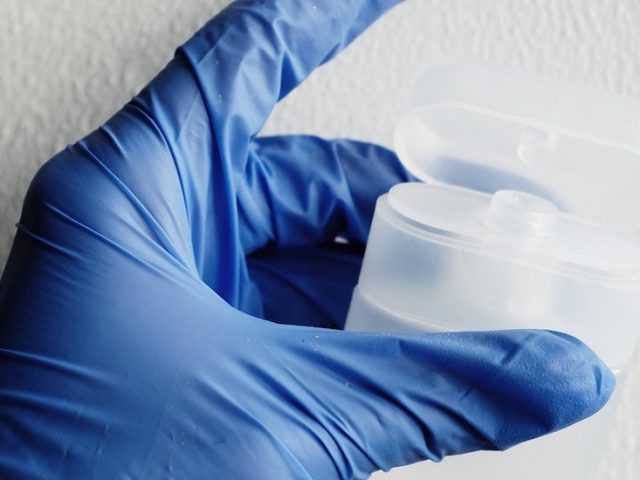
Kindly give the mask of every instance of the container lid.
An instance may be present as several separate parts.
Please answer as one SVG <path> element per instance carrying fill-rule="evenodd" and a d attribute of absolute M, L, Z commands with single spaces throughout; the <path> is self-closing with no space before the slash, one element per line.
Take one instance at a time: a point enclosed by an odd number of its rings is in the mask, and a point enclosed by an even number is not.
<path fill-rule="evenodd" d="M 444 66 L 428 70 L 418 77 L 410 94 L 408 110 L 397 126 L 395 134 L 395 147 L 402 162 L 418 178 L 432 184 L 446 184 L 462 189 L 493 193 L 499 190 L 513 190 L 527 192 L 550 201 L 561 210 L 618 232 L 640 237 L 640 101 L 546 79 L 500 67 L 470 63 Z"/>
<path fill-rule="evenodd" d="M 615 284 L 619 286 L 637 286 L 640 279 L 640 243 L 570 214 L 560 212 L 557 207 L 543 198 L 522 191 L 501 190 L 492 195 L 475 191 L 458 189 L 447 186 L 434 186 L 427 188 L 417 183 L 403 183 L 393 187 L 387 196 L 389 207 L 405 224 L 420 231 L 420 235 L 428 235 L 431 242 L 441 243 L 462 250 L 471 250 L 493 257 L 497 257 L 521 264 L 531 265 L 593 282 Z M 491 267 L 494 272 L 497 264 Z"/>

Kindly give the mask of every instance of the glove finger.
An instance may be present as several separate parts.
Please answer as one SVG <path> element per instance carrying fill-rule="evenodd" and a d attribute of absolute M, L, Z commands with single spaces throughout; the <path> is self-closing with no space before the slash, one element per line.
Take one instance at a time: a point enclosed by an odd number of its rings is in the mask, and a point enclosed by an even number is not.
<path fill-rule="evenodd" d="M 296 334 L 287 333 L 291 358 L 280 357 L 289 374 L 286 386 L 307 415 L 312 415 L 322 431 L 316 433 L 330 453 L 331 465 L 317 464 L 325 460 L 317 457 L 308 458 L 307 471 L 324 472 L 336 469 L 339 478 L 364 478 L 375 469 L 386 469 L 426 459 L 438 461 L 445 456 L 484 449 L 502 449 L 565 427 L 594 413 L 606 403 L 615 385 L 615 377 L 593 352 L 575 338 L 559 333 L 543 331 L 517 331 L 481 333 L 420 334 L 412 335 L 359 334 L 321 330 Z M 304 442 L 290 446 L 297 458 L 305 458 Z"/>
<path fill-rule="evenodd" d="M 234 2 L 199 31 L 194 37 L 178 50 L 178 55 L 186 58 L 199 84 L 223 156 L 241 172 L 248 140 L 261 129 L 276 102 L 285 96 L 302 81 L 318 66 L 332 58 L 380 16 L 400 0 L 335 0 L 310 3 L 305 0 L 254 1 L 247 0 Z"/>
<path fill-rule="evenodd" d="M 396 183 L 410 180 L 409 175 L 399 162 L 395 154 L 387 149 L 377 145 L 349 140 L 326 140 L 311 136 L 282 136 L 258 139 L 252 146 L 247 166 L 237 192 L 240 236 L 244 252 L 248 254 L 268 245 L 280 248 L 303 245 L 312 245 L 330 242 L 339 234 L 352 241 L 365 244 L 377 198 Z"/>
<path fill-rule="evenodd" d="M 306 247 L 261 251 L 247 258 L 250 277 L 258 288 L 263 308 L 262 317 L 273 322 L 326 328 L 343 329 L 354 286 L 357 281 L 361 265 L 363 249 L 352 245 L 332 244 L 314 247 Z"/>

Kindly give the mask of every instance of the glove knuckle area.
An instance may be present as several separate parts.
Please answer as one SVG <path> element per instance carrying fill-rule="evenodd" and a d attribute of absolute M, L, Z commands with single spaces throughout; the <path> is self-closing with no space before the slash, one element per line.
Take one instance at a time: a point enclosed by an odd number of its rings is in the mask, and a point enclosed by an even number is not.
<path fill-rule="evenodd" d="M 53 255 L 62 254 L 69 260 L 74 259 L 82 262 L 97 260 L 97 256 L 114 255 L 127 259 L 131 263 L 146 264 L 162 270 L 195 270 L 187 226 L 183 216 L 166 213 L 170 221 L 160 222 L 156 213 L 140 200 L 129 184 L 125 184 L 107 165 L 79 143 L 61 152 L 43 166 L 33 179 L 26 197 L 18 230 Z M 168 204 L 165 198 L 156 202 L 157 208 L 174 207 L 171 203 L 183 204 L 179 198 Z M 161 190 L 164 185 L 154 185 L 155 190 Z M 164 227 L 170 225 L 171 231 Z"/>
<path fill-rule="evenodd" d="M 90 229 L 98 233 L 105 234 L 114 229 L 108 223 L 118 216 L 125 216 L 132 207 L 124 202 L 114 183 L 108 179 L 104 173 L 100 171 L 100 167 L 83 153 L 77 144 L 66 148 L 45 164 L 35 176 L 28 190 L 21 220 L 21 225 L 36 233 L 56 238 L 58 232 L 85 229 Z"/>

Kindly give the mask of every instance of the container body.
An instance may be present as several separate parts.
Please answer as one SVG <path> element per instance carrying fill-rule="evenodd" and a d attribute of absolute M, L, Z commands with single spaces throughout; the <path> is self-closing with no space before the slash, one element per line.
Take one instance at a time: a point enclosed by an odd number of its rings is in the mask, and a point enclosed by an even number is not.
<path fill-rule="evenodd" d="M 518 253 L 519 243 L 526 244 L 521 236 L 508 236 L 503 242 L 514 251 L 510 256 L 501 255 L 500 243 L 492 242 L 493 249 L 488 251 L 491 237 L 481 238 L 473 245 L 464 244 L 454 236 L 422 224 L 414 218 L 407 217 L 406 210 L 399 211 L 390 196 L 406 188 L 430 190 L 445 188 L 421 184 L 406 184 L 393 187 L 397 190 L 381 197 L 378 201 L 357 288 L 347 320 L 346 328 L 354 330 L 425 331 L 497 330 L 527 328 L 556 330 L 576 336 L 586 343 L 614 370 L 619 370 L 629 362 L 635 347 L 640 327 L 640 281 L 600 281 L 597 275 L 574 275 L 560 271 L 548 262 L 542 265 L 526 251 Z M 363 302 L 383 317 L 384 321 L 359 313 Z M 423 206 L 427 209 L 438 208 L 434 204 Z M 392 319 L 391 327 L 383 327 Z M 451 215 L 462 214 L 454 210 Z"/>

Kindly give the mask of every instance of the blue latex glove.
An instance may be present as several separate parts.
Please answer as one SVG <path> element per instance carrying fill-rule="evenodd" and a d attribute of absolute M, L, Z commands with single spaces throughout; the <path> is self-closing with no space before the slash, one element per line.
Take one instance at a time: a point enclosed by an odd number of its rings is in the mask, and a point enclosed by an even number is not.
<path fill-rule="evenodd" d="M 317 479 L 364 478 L 373 470 L 480 449 L 501 449 L 568 425 L 600 409 L 615 385 L 611 373 L 588 348 L 568 335 L 539 331 L 413 335 L 362 334 L 268 322 L 330 326 L 341 325 L 356 276 L 376 197 L 407 176 L 391 151 L 352 141 L 325 141 L 314 137 L 255 138 L 274 104 L 396 2 L 389 0 L 254 0 L 232 4 L 194 36 L 150 85 L 98 130 L 50 160 L 37 175 L 28 192 L 13 249 L 0 284 L 0 478 L 150 478 Z M 351 240 L 349 248 L 333 243 L 337 234 Z"/>

